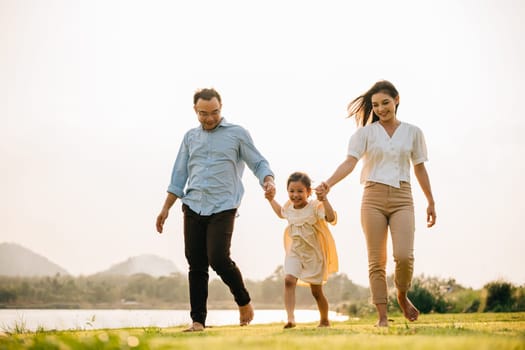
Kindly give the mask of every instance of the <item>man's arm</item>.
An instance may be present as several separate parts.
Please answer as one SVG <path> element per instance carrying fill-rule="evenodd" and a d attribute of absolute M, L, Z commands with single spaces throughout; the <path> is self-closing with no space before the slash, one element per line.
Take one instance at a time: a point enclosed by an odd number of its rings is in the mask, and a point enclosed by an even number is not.
<path fill-rule="evenodd" d="M 169 215 L 169 211 L 178 198 L 175 194 L 168 192 L 165 202 L 161 211 L 157 218 L 156 223 L 156 228 L 158 233 L 162 233 L 165 220 L 167 219 Z"/>
<path fill-rule="evenodd" d="M 259 180 L 260 184 L 264 189 L 267 193 L 269 185 L 275 187 L 273 180 L 274 180 L 274 173 L 270 168 L 269 163 L 256 147 L 249 133 L 246 129 L 239 127 L 240 149 L 240 155 L 242 159 L 253 173 Z"/>

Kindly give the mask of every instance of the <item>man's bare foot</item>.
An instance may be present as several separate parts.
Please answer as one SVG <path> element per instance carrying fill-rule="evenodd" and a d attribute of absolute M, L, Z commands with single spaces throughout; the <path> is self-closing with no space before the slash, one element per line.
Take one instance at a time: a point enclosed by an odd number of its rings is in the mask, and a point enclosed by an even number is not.
<path fill-rule="evenodd" d="M 283 328 L 286 329 L 295 328 L 296 326 L 295 322 L 287 322 L 284 326 Z"/>
<path fill-rule="evenodd" d="M 241 326 L 245 326 L 249 324 L 253 319 L 254 315 L 254 311 L 252 306 L 251 303 L 247 303 L 249 304 L 243 306 L 239 306 L 240 320 L 240 324 Z"/>
<path fill-rule="evenodd" d="M 183 330 L 183 332 L 199 332 L 204 330 L 204 325 L 198 322 L 193 322 L 193 323 L 190 327 Z"/>
<path fill-rule="evenodd" d="M 400 307 L 403 313 L 405 318 L 412 322 L 417 320 L 419 315 L 419 311 L 411 302 L 406 295 L 406 293 L 398 293 L 397 299 Z"/>

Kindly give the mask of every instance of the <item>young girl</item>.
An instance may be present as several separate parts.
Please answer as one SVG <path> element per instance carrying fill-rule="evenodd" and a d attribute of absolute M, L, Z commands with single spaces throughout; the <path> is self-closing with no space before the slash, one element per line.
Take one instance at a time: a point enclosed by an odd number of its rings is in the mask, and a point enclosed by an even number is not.
<path fill-rule="evenodd" d="M 274 199 L 275 191 L 268 192 L 266 196 L 278 217 L 287 219 L 289 224 L 285 230 L 284 239 L 286 256 L 284 265 L 285 279 L 285 289 L 284 298 L 288 321 L 283 328 L 292 328 L 296 325 L 294 316 L 295 300 L 295 291 L 298 280 L 310 285 L 311 290 L 320 311 L 320 322 L 318 327 L 329 327 L 328 312 L 328 301 L 323 293 L 322 284 L 327 281 L 328 275 L 338 270 L 338 259 L 334 241 L 326 223 L 336 224 L 336 214 L 325 195 L 320 195 L 317 200 L 309 200 L 312 191 L 311 186 L 311 181 L 307 174 L 299 172 L 295 172 L 288 177 L 287 186 L 289 199 L 282 208 Z"/>

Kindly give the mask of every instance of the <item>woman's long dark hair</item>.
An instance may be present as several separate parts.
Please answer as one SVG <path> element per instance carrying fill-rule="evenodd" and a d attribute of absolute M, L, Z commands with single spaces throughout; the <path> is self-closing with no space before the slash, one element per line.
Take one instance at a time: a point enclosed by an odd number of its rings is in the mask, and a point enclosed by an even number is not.
<path fill-rule="evenodd" d="M 393 84 L 386 80 L 382 80 L 375 83 L 367 92 L 351 101 L 347 107 L 348 117 L 355 116 L 357 125 L 365 126 L 369 121 L 371 115 L 372 117 L 372 123 L 378 121 L 379 117 L 373 112 L 372 100 L 371 99 L 374 94 L 381 92 L 383 92 L 395 99 L 399 94 Z M 395 107 L 397 112 L 398 103 Z"/>

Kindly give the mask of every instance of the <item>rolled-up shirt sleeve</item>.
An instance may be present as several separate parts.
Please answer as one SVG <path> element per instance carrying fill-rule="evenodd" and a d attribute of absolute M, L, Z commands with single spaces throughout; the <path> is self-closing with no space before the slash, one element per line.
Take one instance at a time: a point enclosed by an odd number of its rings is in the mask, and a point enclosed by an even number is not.
<path fill-rule="evenodd" d="M 265 176 L 270 176 L 274 177 L 274 174 L 270 168 L 269 163 L 262 155 L 255 146 L 253 141 L 249 133 L 246 129 L 242 129 L 243 131 L 240 137 L 240 157 L 247 165 L 253 173 L 259 180 L 261 187 L 264 183 Z"/>
<path fill-rule="evenodd" d="M 185 135 L 179 149 L 172 171 L 170 183 L 168 187 L 167 191 L 175 195 L 179 198 L 184 198 L 184 190 L 188 177 L 188 159 L 189 155 L 187 143 L 187 135 Z"/>

